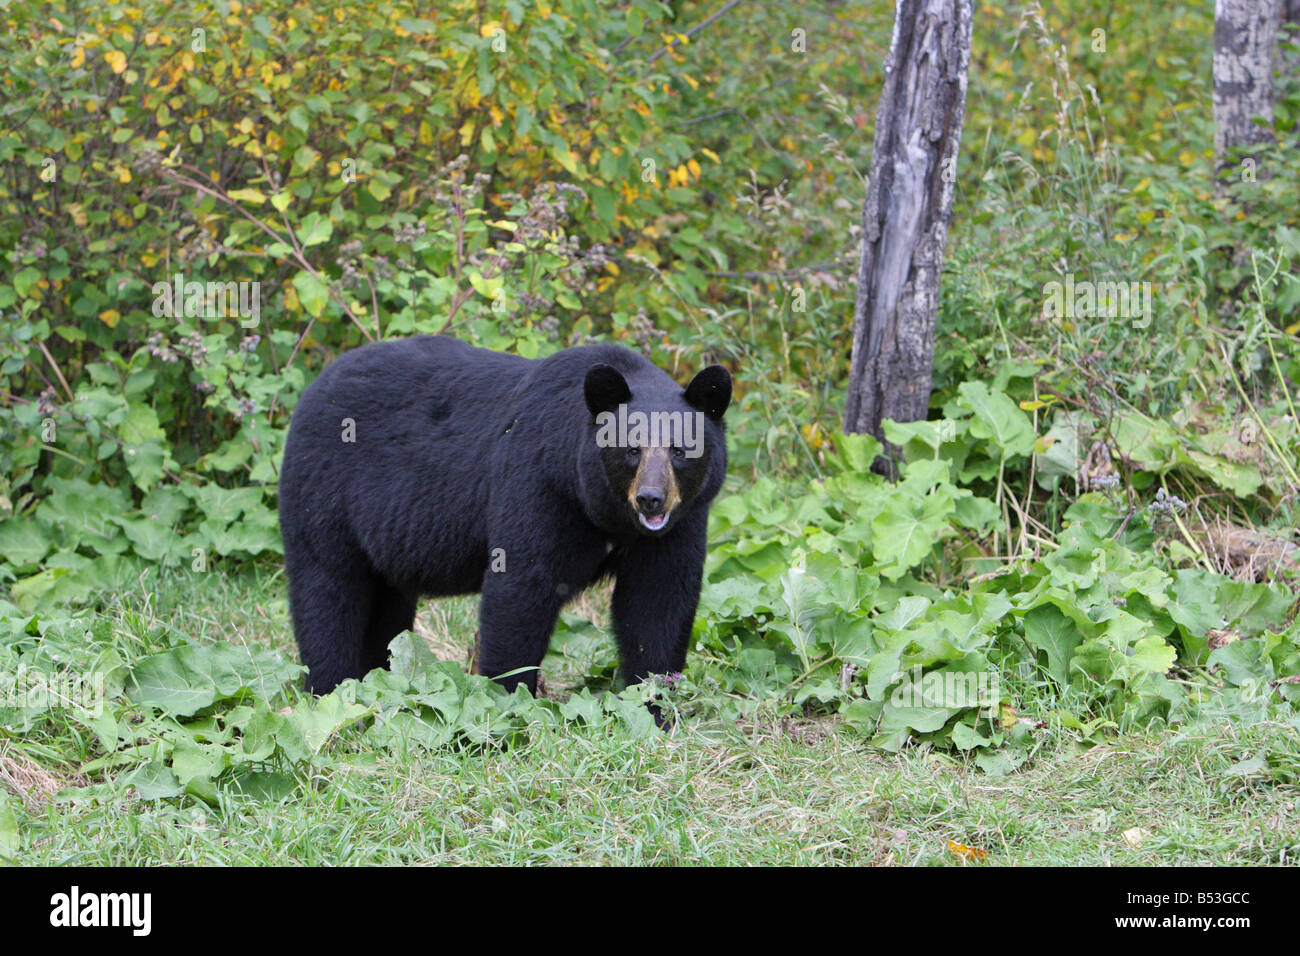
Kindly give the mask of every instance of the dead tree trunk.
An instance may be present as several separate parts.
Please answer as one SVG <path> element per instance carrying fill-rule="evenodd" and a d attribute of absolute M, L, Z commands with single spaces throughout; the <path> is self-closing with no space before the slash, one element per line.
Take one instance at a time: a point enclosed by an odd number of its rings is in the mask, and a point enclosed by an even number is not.
<path fill-rule="evenodd" d="M 896 16 L 877 118 L 868 192 L 863 215 L 861 256 L 857 279 L 851 373 L 844 418 L 845 432 L 871 433 L 883 442 L 882 420 L 914 421 L 927 418 L 940 276 L 951 210 L 967 87 L 972 27 L 972 0 L 897 0 Z M 896 473 L 897 449 L 886 444 L 886 453 L 873 467 L 891 476 Z"/>
<path fill-rule="evenodd" d="M 1237 150 L 1273 141 L 1272 127 L 1254 122 L 1260 116 L 1271 124 L 1273 108 L 1273 54 L 1280 27 L 1284 0 L 1216 0 L 1216 15 L 1213 66 L 1213 113 L 1216 126 L 1214 146 L 1220 191 L 1231 181 L 1254 181 L 1257 175 L 1250 160 L 1234 155 Z"/>

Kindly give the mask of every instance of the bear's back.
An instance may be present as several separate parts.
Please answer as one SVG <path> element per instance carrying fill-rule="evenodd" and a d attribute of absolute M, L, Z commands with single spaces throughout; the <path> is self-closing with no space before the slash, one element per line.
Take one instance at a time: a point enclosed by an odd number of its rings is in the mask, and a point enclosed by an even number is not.
<path fill-rule="evenodd" d="M 302 396 L 293 416 L 281 474 L 281 525 L 287 541 L 301 539 L 306 547 L 327 552 L 350 546 L 359 547 L 377 571 L 395 584 L 432 593 L 457 593 L 477 586 L 479 555 L 487 553 L 483 516 L 488 498 L 488 449 L 507 424 L 511 395 L 535 363 L 521 357 L 475 348 L 451 338 L 425 336 L 373 344 L 348 352 L 329 364 Z"/>
<path fill-rule="evenodd" d="M 365 387 L 384 394 L 413 395 L 449 390 L 451 385 L 465 385 L 467 378 L 477 386 L 474 390 L 460 392 L 466 397 L 486 393 L 507 394 L 526 373 L 531 362 L 518 356 L 475 347 L 456 339 L 442 336 L 419 336 L 412 338 L 375 343 L 347 352 L 329 364 L 306 392 L 325 391 L 345 382 L 347 388 Z"/>

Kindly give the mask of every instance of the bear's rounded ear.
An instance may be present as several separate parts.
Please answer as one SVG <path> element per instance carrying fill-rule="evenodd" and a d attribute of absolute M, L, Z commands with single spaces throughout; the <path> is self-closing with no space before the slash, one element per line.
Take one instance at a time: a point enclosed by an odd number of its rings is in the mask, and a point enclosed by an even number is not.
<path fill-rule="evenodd" d="M 732 378 L 728 370 L 720 365 L 711 365 L 697 374 L 685 390 L 685 399 L 693 407 L 705 412 L 711 419 L 720 420 L 727 409 L 731 400 Z"/>
<path fill-rule="evenodd" d="M 591 367 L 585 376 L 584 393 L 587 406 L 594 417 L 603 412 L 612 411 L 619 405 L 628 402 L 631 397 L 631 392 L 622 374 L 610 365 L 601 363 Z"/>

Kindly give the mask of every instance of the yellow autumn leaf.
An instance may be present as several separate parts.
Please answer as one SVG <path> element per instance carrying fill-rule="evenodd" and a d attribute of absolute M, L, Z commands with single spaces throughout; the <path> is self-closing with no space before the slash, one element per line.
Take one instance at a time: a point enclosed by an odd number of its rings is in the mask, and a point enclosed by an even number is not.
<path fill-rule="evenodd" d="M 106 324 L 110 328 L 115 327 L 121 317 L 119 312 L 114 309 L 109 309 L 104 311 L 99 314 L 98 318 Z"/>
<path fill-rule="evenodd" d="M 720 163 L 720 158 L 715 152 L 707 148 L 701 148 L 702 153 L 716 163 Z"/>
<path fill-rule="evenodd" d="M 973 847 L 967 846 L 956 841 L 949 840 L 948 845 L 948 849 L 953 853 L 963 859 L 969 861 L 982 861 L 986 858 L 987 854 L 985 850 Z"/>
<path fill-rule="evenodd" d="M 73 68 L 79 68 L 84 65 L 85 57 L 85 51 L 83 47 L 78 46 L 73 49 L 70 59 L 70 63 Z"/>
<path fill-rule="evenodd" d="M 115 74 L 121 74 L 126 68 L 126 55 L 120 51 L 114 50 L 105 51 L 104 57 Z"/>
<path fill-rule="evenodd" d="M 1015 726 L 1017 722 L 1018 716 L 1016 709 L 1009 704 L 1001 703 L 999 715 L 1001 725 L 1005 729 L 1009 729 Z"/>
<path fill-rule="evenodd" d="M 579 170 L 577 164 L 578 156 L 572 150 L 555 147 L 552 151 L 551 155 L 564 169 L 572 174 L 577 175 Z"/>
<path fill-rule="evenodd" d="M 241 202 L 251 203 L 255 205 L 259 205 L 266 201 L 266 197 L 263 193 L 256 189 L 250 188 L 243 188 L 245 189 L 233 190 L 228 193 L 229 198 Z"/>

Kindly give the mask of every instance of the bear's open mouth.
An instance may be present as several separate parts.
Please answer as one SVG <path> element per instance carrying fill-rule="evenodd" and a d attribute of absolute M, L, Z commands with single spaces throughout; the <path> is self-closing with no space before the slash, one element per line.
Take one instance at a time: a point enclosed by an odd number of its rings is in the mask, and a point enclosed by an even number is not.
<path fill-rule="evenodd" d="M 669 515 L 667 512 L 658 515 L 648 516 L 638 512 L 638 517 L 642 525 L 648 529 L 654 531 L 662 529 L 667 522 Z"/>

